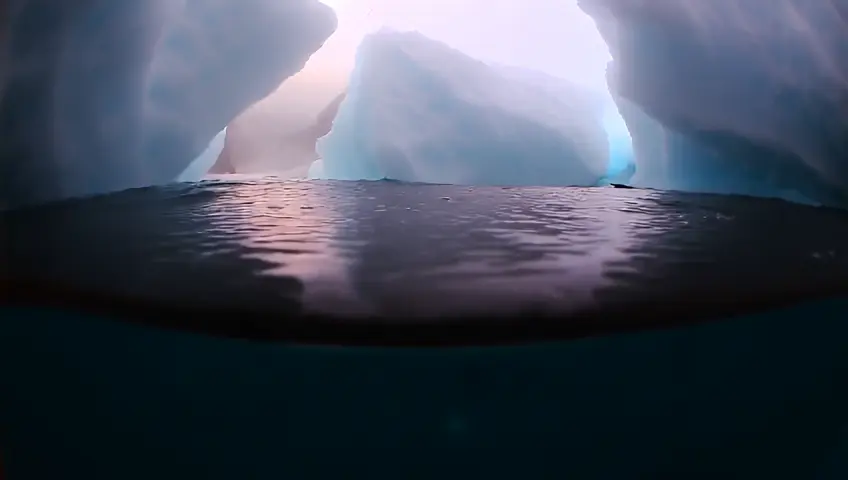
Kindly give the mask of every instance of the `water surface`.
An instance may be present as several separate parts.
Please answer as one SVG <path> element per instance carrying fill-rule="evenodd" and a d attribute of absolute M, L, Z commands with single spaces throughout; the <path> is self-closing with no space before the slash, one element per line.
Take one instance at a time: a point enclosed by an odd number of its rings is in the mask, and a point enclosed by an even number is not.
<path fill-rule="evenodd" d="M 429 327 L 463 324 L 462 334 L 533 338 L 583 334 L 713 318 L 843 294 L 848 290 L 848 217 L 841 211 L 796 205 L 776 200 L 607 188 L 518 188 L 407 184 L 395 182 L 286 182 L 273 179 L 246 179 L 148 188 L 2 214 L 8 296 L 20 302 L 61 301 L 61 307 L 114 308 L 129 318 L 143 307 L 180 308 L 182 319 L 155 320 L 172 326 L 232 335 L 267 338 L 325 336 L 360 325 L 378 325 L 421 338 Z M 144 310 L 148 322 L 160 317 Z M 485 317 L 488 323 L 474 323 L 469 319 Z"/>

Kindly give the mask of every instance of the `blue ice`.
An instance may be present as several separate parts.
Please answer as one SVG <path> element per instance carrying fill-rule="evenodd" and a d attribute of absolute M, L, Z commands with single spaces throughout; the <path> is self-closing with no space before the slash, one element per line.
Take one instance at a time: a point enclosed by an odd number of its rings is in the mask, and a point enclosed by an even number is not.
<path fill-rule="evenodd" d="M 487 185 L 594 185 L 607 173 L 609 151 L 608 139 L 604 128 L 604 107 L 601 98 L 566 81 L 528 70 L 486 64 L 448 46 L 417 33 L 383 30 L 365 38 L 359 48 L 346 99 L 342 103 L 330 133 L 319 141 L 317 148 L 321 159 L 310 168 L 310 177 L 352 180 L 389 178 L 417 182 Z"/>
<path fill-rule="evenodd" d="M 180 175 L 177 180 L 181 182 L 191 182 L 201 180 L 213 166 L 220 155 L 224 147 L 226 136 L 226 127 L 212 139 L 204 152 L 199 155 Z"/>
<path fill-rule="evenodd" d="M 607 134 L 609 145 L 609 161 L 607 171 L 607 179 L 615 183 L 629 183 L 635 170 L 635 161 L 631 135 L 623 118 L 617 106 L 611 98 L 604 112 L 603 124 Z"/>
<path fill-rule="evenodd" d="M 848 93 L 848 0 L 811 1 L 807 0 L 685 0 L 662 2 L 635 2 L 624 0 L 580 0 L 580 5 L 594 19 L 613 56 L 607 77 L 633 136 L 636 169 L 634 184 L 665 189 L 774 197 L 814 204 L 848 205 Z"/>

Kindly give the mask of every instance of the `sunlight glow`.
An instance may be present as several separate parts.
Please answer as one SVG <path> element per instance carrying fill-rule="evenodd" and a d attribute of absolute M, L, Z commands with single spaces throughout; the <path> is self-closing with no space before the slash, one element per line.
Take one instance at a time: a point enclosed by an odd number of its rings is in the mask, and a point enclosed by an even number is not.
<path fill-rule="evenodd" d="M 484 61 L 528 68 L 554 75 L 597 90 L 606 90 L 605 69 L 610 55 L 592 20 L 577 7 L 575 0 L 321 0 L 335 10 L 339 20 L 338 30 L 310 63 L 323 64 L 333 63 L 350 68 L 352 55 L 363 36 L 384 26 L 400 30 L 416 30 L 429 37 L 446 43 L 473 57 Z"/>

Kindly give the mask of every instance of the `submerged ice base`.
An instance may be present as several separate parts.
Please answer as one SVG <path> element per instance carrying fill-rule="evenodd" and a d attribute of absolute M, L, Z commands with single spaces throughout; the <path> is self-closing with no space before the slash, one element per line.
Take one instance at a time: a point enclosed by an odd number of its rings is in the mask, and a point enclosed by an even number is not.
<path fill-rule="evenodd" d="M 417 182 L 488 185 L 595 185 L 607 172 L 609 146 L 603 123 L 604 106 L 601 97 L 562 80 L 529 70 L 488 65 L 417 33 L 384 30 L 365 38 L 360 46 L 346 99 L 342 103 L 330 133 L 318 142 L 319 159 L 310 170 L 310 177 L 349 180 L 386 178 Z"/>

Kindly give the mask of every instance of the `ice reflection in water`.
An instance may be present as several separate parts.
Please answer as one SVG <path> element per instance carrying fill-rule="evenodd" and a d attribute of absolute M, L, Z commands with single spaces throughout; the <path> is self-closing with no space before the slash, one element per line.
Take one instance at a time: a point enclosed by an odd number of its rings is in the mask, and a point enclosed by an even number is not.
<path fill-rule="evenodd" d="M 10 250 L 7 277 L 53 281 L 93 290 L 195 305 L 331 313 L 342 316 L 365 314 L 435 318 L 446 314 L 599 311 L 673 299 L 699 309 L 713 308 L 716 297 L 730 304 L 777 292 L 787 300 L 841 292 L 848 287 L 847 267 L 848 223 L 843 212 L 799 206 L 772 200 L 613 189 L 471 187 L 399 184 L 391 182 L 285 182 L 253 179 L 145 189 L 2 216 Z"/>
<path fill-rule="evenodd" d="M 220 214 L 224 224 L 231 222 L 227 228 L 248 233 L 239 240 L 245 251 L 244 257 L 258 259 L 270 265 L 256 274 L 261 276 L 276 277 L 288 276 L 298 278 L 306 286 L 302 299 L 309 312 L 326 313 L 328 305 L 354 315 L 367 315 L 374 312 L 355 295 L 350 278 L 351 259 L 343 254 L 343 248 L 350 248 L 351 244 L 342 245 L 338 240 L 354 220 L 342 216 L 335 208 L 340 204 L 336 195 L 322 196 L 322 190 L 304 188 L 297 183 L 278 187 L 284 192 L 291 192 L 293 195 L 256 195 L 248 190 L 235 193 L 236 198 L 219 198 L 209 204 L 211 215 Z M 244 206 L 237 220 L 229 210 L 233 199 Z"/>

